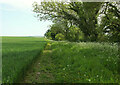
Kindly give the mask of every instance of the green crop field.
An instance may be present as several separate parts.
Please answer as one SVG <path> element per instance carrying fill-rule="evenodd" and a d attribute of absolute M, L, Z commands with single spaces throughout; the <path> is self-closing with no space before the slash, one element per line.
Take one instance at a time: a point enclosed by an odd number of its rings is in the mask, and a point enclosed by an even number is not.
<path fill-rule="evenodd" d="M 119 83 L 120 81 L 120 76 L 118 73 L 118 63 L 117 65 L 118 59 L 118 52 L 117 45 L 115 44 L 102 43 L 88 42 L 82 42 L 78 43 L 72 42 L 46 41 L 44 38 L 26 37 L 3 37 L 2 40 L 2 47 L 3 45 L 2 52 L 2 67 L 3 65 L 2 71 L 3 83 L 13 83 L 21 81 L 27 83 L 78 83 Z M 26 80 L 21 80 L 21 78 L 25 79 Z M 44 52 L 41 51 L 45 50 L 44 51 Z M 42 54 L 42 55 L 39 54 L 43 53 Z M 29 71 L 31 72 L 26 72 Z"/>
<path fill-rule="evenodd" d="M 44 38 L 27 37 L 26 37 L 3 37 L 2 40 L 2 82 L 5 83 L 10 82 L 8 83 L 19 82 L 17 81 L 21 79 L 19 78 L 22 78 L 26 70 L 27 69 L 28 69 L 35 58 L 38 57 L 44 48 L 44 47 L 46 43 L 46 41 L 44 39 Z"/>

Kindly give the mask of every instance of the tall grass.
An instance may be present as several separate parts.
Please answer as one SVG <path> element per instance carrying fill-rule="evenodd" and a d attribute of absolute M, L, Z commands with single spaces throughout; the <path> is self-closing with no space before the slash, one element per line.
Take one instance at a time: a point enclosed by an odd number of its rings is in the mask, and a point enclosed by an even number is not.
<path fill-rule="evenodd" d="M 115 45 L 110 45 L 106 43 L 96 43 L 84 42 L 78 43 L 60 42 L 54 42 L 51 47 L 52 51 L 53 51 L 51 55 L 53 62 L 56 66 L 56 67 L 53 73 L 54 73 L 55 78 L 57 83 L 65 82 L 79 83 L 116 83 L 120 82 L 119 77 L 120 79 L 120 75 L 118 75 L 117 71 L 118 65 L 117 63 L 118 59 L 117 46 Z"/>
<path fill-rule="evenodd" d="M 40 38 L 24 37 L 3 37 L 2 40 L 2 79 L 3 83 L 14 83 L 19 81 L 20 77 L 23 77 L 25 72 L 31 64 L 34 59 L 39 56 L 39 55 L 42 51 L 43 50 L 46 43 L 47 42 L 43 39 L 45 38 Z"/>

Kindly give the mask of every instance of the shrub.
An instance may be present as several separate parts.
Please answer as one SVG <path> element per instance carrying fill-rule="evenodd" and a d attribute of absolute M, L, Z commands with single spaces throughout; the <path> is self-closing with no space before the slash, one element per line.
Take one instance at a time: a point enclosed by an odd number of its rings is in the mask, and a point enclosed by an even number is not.
<path fill-rule="evenodd" d="M 65 39 L 65 36 L 61 33 L 60 33 L 55 36 L 55 40 L 56 40 L 60 41 Z"/>
<path fill-rule="evenodd" d="M 82 41 L 83 39 L 83 34 L 80 29 L 74 26 L 70 27 L 67 40 L 76 42 L 77 41 Z"/>

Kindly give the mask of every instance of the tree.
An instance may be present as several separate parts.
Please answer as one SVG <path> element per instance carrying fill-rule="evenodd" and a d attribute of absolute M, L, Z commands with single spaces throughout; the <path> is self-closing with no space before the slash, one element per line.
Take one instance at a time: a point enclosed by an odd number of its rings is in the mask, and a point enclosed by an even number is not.
<path fill-rule="evenodd" d="M 79 28 L 74 25 L 71 24 L 73 23 L 69 23 L 64 21 L 60 21 L 56 22 L 54 24 L 50 25 L 50 29 L 48 29 L 48 30 L 45 34 L 45 36 L 49 39 L 58 40 L 60 40 L 60 39 L 57 38 L 59 38 L 59 35 L 61 37 L 61 34 L 63 36 L 64 34 L 64 38 L 61 38 L 62 39 L 61 40 L 75 41 L 79 41 L 81 39 L 82 41 L 83 37 L 83 34 L 80 30 Z"/>
<path fill-rule="evenodd" d="M 41 2 L 40 6 L 36 1 L 33 5 L 34 9 L 33 11 L 37 13 L 37 15 L 40 19 L 41 20 L 50 20 L 55 21 L 56 19 L 60 21 L 61 20 L 66 20 L 73 23 L 75 25 L 79 27 L 84 34 L 86 41 L 88 40 L 95 41 L 97 40 L 98 34 L 96 27 L 97 29 L 97 17 L 99 10 L 101 6 L 101 3 L 97 2 L 90 2 L 92 3 L 84 2 L 65 2 L 67 3 L 61 2 Z"/>
<path fill-rule="evenodd" d="M 120 7 L 120 2 L 113 2 L 115 3 L 111 2 L 113 3 L 108 2 L 104 4 L 104 9 L 102 10 L 102 14 L 104 14 L 104 16 L 103 16 L 101 25 L 103 28 L 103 30 L 108 37 L 109 39 L 109 41 L 113 42 L 117 42 L 118 44 L 118 52 L 119 58 L 118 65 L 120 65 L 120 8 L 119 5 Z M 118 71 L 120 74 L 120 66 L 118 67 Z"/>
<path fill-rule="evenodd" d="M 49 26 L 51 28 L 49 29 L 48 30 L 45 34 L 46 37 L 48 37 L 48 34 L 51 38 L 51 39 L 55 40 L 55 36 L 60 33 L 63 33 L 61 34 L 65 35 L 65 39 L 66 37 L 67 32 L 66 34 L 67 26 L 66 24 L 68 23 L 61 21 L 56 21 L 58 22 L 53 22 L 55 23 Z"/>
<path fill-rule="evenodd" d="M 117 4 L 119 3 L 114 4 L 116 3 L 112 4 L 114 3 L 106 3 L 105 6 L 106 6 L 104 10 L 103 9 L 104 13 L 104 17 L 103 15 L 102 20 L 101 26 L 103 27 L 103 31 L 105 34 L 106 32 L 108 36 L 110 40 L 110 41 L 115 42 L 120 42 L 119 36 L 120 34 L 119 35 L 120 31 L 120 10 L 118 10 L 118 8 L 116 4 Z"/>
<path fill-rule="evenodd" d="M 61 33 L 59 33 L 55 36 L 55 40 L 62 41 L 60 40 L 65 40 L 65 38 L 63 34 Z"/>
<path fill-rule="evenodd" d="M 49 28 L 46 33 L 43 35 L 49 39 L 52 39 L 51 32 L 51 30 Z"/>
<path fill-rule="evenodd" d="M 83 34 L 80 29 L 80 28 L 77 27 L 73 25 L 73 27 L 72 25 L 69 29 L 68 36 L 67 40 L 76 42 L 79 41 L 83 41 L 84 39 L 82 38 L 84 38 Z"/>

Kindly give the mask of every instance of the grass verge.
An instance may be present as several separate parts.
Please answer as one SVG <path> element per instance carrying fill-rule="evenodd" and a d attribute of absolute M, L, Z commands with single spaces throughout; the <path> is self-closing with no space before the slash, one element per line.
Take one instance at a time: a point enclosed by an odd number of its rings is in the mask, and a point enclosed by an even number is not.
<path fill-rule="evenodd" d="M 50 41 L 52 42 L 48 43 L 46 48 L 43 52 L 42 56 L 40 56 L 36 63 L 33 65 L 33 69 L 32 69 L 28 72 L 24 82 L 27 83 L 110 83 L 115 84 L 120 82 L 119 77 L 120 79 L 120 76 L 117 71 L 118 66 L 117 61 L 118 63 L 117 47 L 118 46 L 114 45 L 113 46 L 106 43 L 89 43 L 91 42 L 83 43 L 85 42 L 79 43 L 61 42 L 56 42 Z"/>

